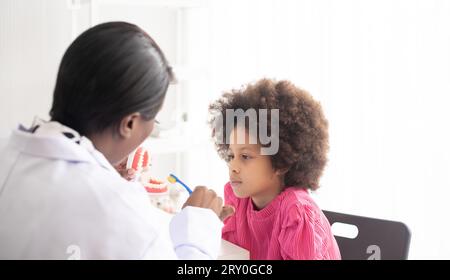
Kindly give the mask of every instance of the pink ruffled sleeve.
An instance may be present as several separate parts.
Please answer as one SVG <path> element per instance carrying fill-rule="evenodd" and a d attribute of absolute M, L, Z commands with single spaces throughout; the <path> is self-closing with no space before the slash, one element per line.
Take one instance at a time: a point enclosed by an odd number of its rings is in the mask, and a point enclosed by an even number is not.
<path fill-rule="evenodd" d="M 279 238 L 281 253 L 283 259 L 292 260 L 316 260 L 340 258 L 340 256 L 336 256 L 336 252 L 333 252 L 334 248 L 332 243 L 334 239 L 329 228 L 329 224 L 322 219 L 321 210 L 311 205 L 294 204 L 284 214 L 285 216 Z"/>

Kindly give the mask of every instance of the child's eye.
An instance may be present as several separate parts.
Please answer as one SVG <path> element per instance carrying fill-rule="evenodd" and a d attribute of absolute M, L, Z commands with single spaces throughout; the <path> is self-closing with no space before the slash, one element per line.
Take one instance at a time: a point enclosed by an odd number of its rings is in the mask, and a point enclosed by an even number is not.
<path fill-rule="evenodd" d="M 243 154 L 241 155 L 242 159 L 247 160 L 251 158 L 249 155 Z"/>
<path fill-rule="evenodd" d="M 231 161 L 234 157 L 235 156 L 231 154 L 227 154 L 229 155 L 226 155 L 226 161 Z"/>

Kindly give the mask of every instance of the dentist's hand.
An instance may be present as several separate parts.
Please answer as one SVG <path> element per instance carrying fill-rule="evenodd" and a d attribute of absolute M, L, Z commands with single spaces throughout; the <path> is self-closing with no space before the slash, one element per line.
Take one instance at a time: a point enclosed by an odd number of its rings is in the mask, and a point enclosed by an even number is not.
<path fill-rule="evenodd" d="M 136 176 L 135 170 L 131 168 L 130 169 L 126 169 L 127 159 L 126 157 L 122 162 L 115 166 L 114 166 L 115 168 L 122 177 L 129 181 L 133 180 Z"/>
<path fill-rule="evenodd" d="M 197 186 L 194 190 L 190 196 L 184 204 L 183 207 L 190 206 L 204 208 L 213 210 L 222 221 L 226 218 L 234 213 L 234 208 L 231 206 L 223 206 L 223 199 L 217 195 L 214 191 L 203 186 Z"/>

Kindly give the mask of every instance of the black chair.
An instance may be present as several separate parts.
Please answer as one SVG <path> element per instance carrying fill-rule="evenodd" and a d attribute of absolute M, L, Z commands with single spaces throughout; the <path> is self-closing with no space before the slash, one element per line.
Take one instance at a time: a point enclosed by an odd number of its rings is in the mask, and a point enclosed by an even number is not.
<path fill-rule="evenodd" d="M 339 223 L 357 226 L 358 234 L 354 239 L 335 235 L 341 254 L 342 259 L 346 259 L 361 260 L 365 259 L 374 260 L 383 259 L 406 260 L 408 256 L 411 234 L 408 228 L 404 223 L 365 217 L 338 213 L 327 211 L 323 211 L 331 225 Z"/>

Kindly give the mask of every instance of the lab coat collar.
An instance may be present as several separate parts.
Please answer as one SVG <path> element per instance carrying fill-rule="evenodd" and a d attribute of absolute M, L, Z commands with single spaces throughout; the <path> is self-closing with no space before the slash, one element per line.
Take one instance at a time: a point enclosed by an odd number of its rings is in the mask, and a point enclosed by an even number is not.
<path fill-rule="evenodd" d="M 109 170 L 115 170 L 102 153 L 96 150 L 92 142 L 86 136 L 81 136 L 74 130 L 54 121 L 46 122 L 40 120 L 35 121 L 31 129 L 26 129 L 20 124 L 18 129 L 14 130 L 10 139 L 9 145 L 14 147 L 24 153 L 44 158 L 57 159 L 74 162 L 88 162 L 98 164 Z M 67 137 L 67 133 L 71 134 L 71 137 Z M 37 124 L 38 128 L 36 129 Z"/>

